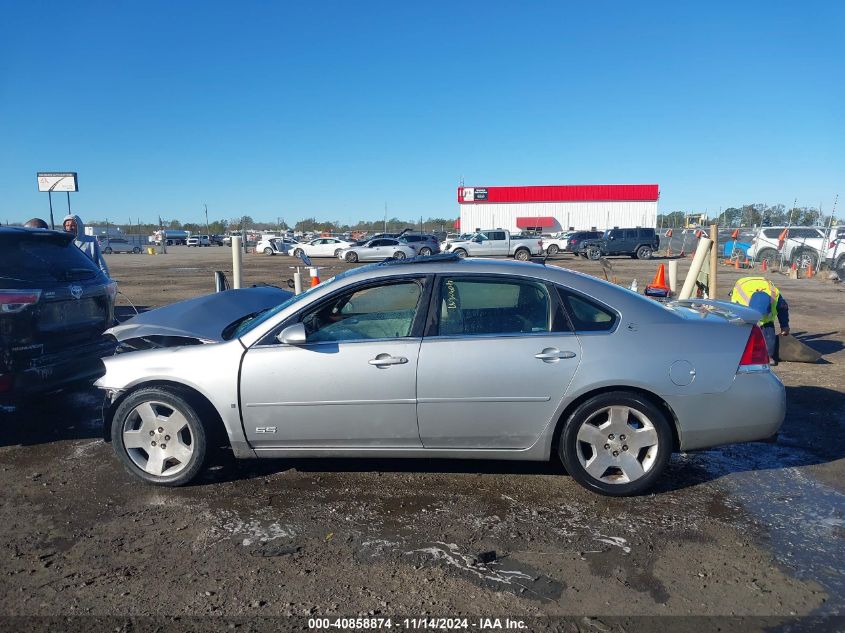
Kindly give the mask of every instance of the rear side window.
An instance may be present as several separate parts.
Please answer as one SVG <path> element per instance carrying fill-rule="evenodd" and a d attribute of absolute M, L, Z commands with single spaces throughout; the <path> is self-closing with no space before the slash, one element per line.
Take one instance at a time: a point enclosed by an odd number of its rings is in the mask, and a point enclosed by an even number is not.
<path fill-rule="evenodd" d="M 638 237 L 638 230 L 636 229 L 628 229 L 624 232 L 626 240 L 627 239 L 637 239 Z"/>
<path fill-rule="evenodd" d="M 576 294 L 558 287 L 560 298 L 576 332 L 599 332 L 612 330 L 616 322 L 616 315 L 608 309 L 582 295 Z"/>
<path fill-rule="evenodd" d="M 777 239 L 781 233 L 781 229 L 767 229 L 762 232 L 766 238 L 773 239 Z"/>
<path fill-rule="evenodd" d="M 71 242 L 67 245 L 45 236 L 36 237 L 7 235 L 0 237 L 0 253 L 2 253 L 2 276 L 26 281 L 41 282 L 84 280 L 94 278 L 99 270 L 92 260 Z"/>
<path fill-rule="evenodd" d="M 647 239 L 652 237 L 656 234 L 655 233 L 653 229 L 639 229 L 639 234 L 640 238 L 644 238 Z"/>
<path fill-rule="evenodd" d="M 480 279 L 446 277 L 440 280 L 439 295 L 439 335 L 450 335 L 523 334 L 552 331 L 555 306 L 545 284 L 529 280 L 507 279 Z"/>

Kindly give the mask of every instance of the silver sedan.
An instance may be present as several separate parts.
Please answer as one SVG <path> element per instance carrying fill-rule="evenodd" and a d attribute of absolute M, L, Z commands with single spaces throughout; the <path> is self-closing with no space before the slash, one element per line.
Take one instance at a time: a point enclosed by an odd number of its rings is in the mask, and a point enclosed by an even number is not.
<path fill-rule="evenodd" d="M 361 246 L 354 246 L 343 250 L 338 253 L 338 258 L 346 261 L 352 263 L 360 261 L 381 261 L 389 258 L 400 259 L 415 257 L 417 253 L 410 245 L 398 239 L 386 238 L 374 239 Z"/>
<path fill-rule="evenodd" d="M 130 472 L 148 483 L 185 485 L 200 472 L 210 451 L 225 442 L 237 457 L 384 457 L 546 460 L 558 454 L 570 476 L 589 489 L 607 495 L 633 495 L 651 487 L 664 471 L 672 452 L 768 438 L 777 433 L 785 413 L 785 388 L 771 370 L 756 311 L 721 302 L 680 302 L 666 306 L 598 279 L 556 267 L 506 261 L 460 260 L 449 254 L 420 259 L 393 260 L 347 271 L 243 323 L 216 343 L 127 353 L 106 359 L 106 373 L 96 384 L 107 393 L 106 420 L 116 453 Z"/>

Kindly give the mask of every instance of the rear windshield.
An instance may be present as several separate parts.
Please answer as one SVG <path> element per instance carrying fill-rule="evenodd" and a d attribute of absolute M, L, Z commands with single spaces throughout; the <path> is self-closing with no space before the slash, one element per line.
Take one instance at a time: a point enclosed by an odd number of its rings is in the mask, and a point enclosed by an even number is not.
<path fill-rule="evenodd" d="M 71 242 L 65 245 L 58 240 L 50 239 L 45 236 L 33 237 L 17 235 L 2 235 L 0 239 L 0 251 L 3 255 L 0 265 L 0 278 L 16 279 L 22 281 L 42 282 L 83 280 L 95 277 L 99 270 L 92 260 Z"/>

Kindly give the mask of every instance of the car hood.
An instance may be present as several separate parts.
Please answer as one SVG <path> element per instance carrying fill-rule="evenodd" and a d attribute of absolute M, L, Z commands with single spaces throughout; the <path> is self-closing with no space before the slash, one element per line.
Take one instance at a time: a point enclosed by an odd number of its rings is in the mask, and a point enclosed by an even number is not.
<path fill-rule="evenodd" d="M 256 287 L 223 291 L 190 299 L 165 306 L 142 313 L 106 331 L 120 341 L 153 336 L 184 337 L 196 338 L 206 342 L 223 342 L 223 331 L 230 324 L 246 316 L 265 309 L 273 307 L 287 300 L 294 293 L 281 289 L 268 286 Z"/>

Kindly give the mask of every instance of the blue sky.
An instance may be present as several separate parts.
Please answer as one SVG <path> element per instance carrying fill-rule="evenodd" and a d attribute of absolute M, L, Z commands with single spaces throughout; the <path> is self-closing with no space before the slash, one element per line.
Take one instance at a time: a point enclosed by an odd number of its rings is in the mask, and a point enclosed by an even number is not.
<path fill-rule="evenodd" d="M 47 213 L 47 195 L 36 192 L 36 171 L 71 170 L 79 172 L 80 191 L 71 198 L 74 210 L 89 218 L 198 221 L 207 202 L 211 219 L 248 214 L 259 220 L 308 217 L 345 222 L 382 217 L 385 202 L 392 217 L 457 216 L 456 189 L 462 176 L 468 185 L 659 183 L 662 210 L 706 210 L 753 201 L 831 207 L 835 193 L 845 194 L 845 52 L 845 3 L 833 2 L 542 2 L 91 2 L 5 2 L 0 23 L 0 222 L 22 220 Z M 66 209 L 61 195 L 54 206 Z"/>

